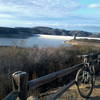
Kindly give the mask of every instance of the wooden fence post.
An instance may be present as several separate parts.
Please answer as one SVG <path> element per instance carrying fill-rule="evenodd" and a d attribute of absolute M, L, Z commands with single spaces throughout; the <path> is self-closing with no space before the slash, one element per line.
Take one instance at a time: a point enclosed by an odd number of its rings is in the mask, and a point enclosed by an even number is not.
<path fill-rule="evenodd" d="M 13 90 L 14 91 L 18 91 L 19 95 L 18 95 L 20 100 L 27 100 L 27 96 L 28 82 L 28 76 L 26 72 L 19 71 L 12 74 Z"/>

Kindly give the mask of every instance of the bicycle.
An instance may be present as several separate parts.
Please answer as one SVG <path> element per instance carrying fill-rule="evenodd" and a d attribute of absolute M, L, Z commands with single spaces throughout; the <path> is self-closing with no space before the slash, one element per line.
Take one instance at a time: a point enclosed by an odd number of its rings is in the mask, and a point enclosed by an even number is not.
<path fill-rule="evenodd" d="M 94 66 L 92 62 L 91 63 L 87 60 L 89 60 L 89 56 L 85 55 L 83 56 L 84 60 L 83 62 L 84 64 L 81 69 L 79 69 L 76 75 L 76 79 L 74 80 L 76 80 L 76 84 L 78 91 L 81 96 L 85 98 L 89 98 L 93 90 L 93 89 L 95 82 L 95 70 Z"/>

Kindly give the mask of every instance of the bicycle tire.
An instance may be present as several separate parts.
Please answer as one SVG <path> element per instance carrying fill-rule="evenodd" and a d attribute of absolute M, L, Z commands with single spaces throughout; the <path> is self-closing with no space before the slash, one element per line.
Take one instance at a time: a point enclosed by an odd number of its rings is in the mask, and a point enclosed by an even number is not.
<path fill-rule="evenodd" d="M 95 79 L 96 81 L 95 73 L 96 73 L 94 65 L 91 65 L 90 69 L 91 67 L 90 71 L 91 69 L 92 72 L 94 84 L 95 86 Z"/>
<path fill-rule="evenodd" d="M 81 74 L 85 69 L 84 66 L 83 68 L 78 70 L 76 77 L 76 87 L 77 85 L 78 92 L 80 95 L 81 96 L 84 98 L 89 98 L 92 93 L 94 85 L 94 82 L 93 77 L 89 71 L 88 73 L 90 74 L 91 78 L 91 86 L 89 92 L 87 94 L 81 93 L 83 92 L 79 89 L 81 89 L 79 85 L 79 80 L 78 80 Z"/>

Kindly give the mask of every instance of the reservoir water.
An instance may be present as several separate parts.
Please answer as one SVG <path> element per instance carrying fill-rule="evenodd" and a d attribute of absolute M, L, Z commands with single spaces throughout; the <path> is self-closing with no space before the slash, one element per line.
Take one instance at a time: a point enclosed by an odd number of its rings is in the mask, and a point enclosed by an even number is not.
<path fill-rule="evenodd" d="M 37 35 L 39 36 L 34 36 L 24 39 L 10 38 L 0 38 L 0 46 L 13 46 L 28 47 L 32 47 L 36 46 L 41 47 L 54 47 L 63 46 L 61 45 L 65 46 L 69 46 L 69 44 L 65 44 L 64 41 L 68 39 L 66 36 L 57 36 L 43 35 Z"/>
<path fill-rule="evenodd" d="M 32 47 L 36 46 L 41 47 L 52 47 L 67 46 L 71 46 L 69 44 L 65 44 L 64 41 L 73 39 L 73 36 L 64 36 L 50 35 L 42 35 L 38 34 L 38 35 L 30 37 L 25 39 L 11 38 L 0 38 L 0 46 L 13 46 L 28 47 Z M 100 38 L 96 38 L 82 37 L 76 37 L 79 38 L 92 39 L 96 39 L 100 40 Z"/>

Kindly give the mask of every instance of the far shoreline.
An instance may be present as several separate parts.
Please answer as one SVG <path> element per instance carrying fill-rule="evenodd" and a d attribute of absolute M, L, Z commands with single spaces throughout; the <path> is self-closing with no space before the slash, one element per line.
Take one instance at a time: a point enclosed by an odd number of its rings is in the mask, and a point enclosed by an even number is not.
<path fill-rule="evenodd" d="M 73 40 L 65 41 L 63 42 L 69 44 L 76 46 L 90 46 L 93 47 L 91 46 L 96 47 L 100 47 L 100 40 L 90 39 L 71 39 Z"/>

